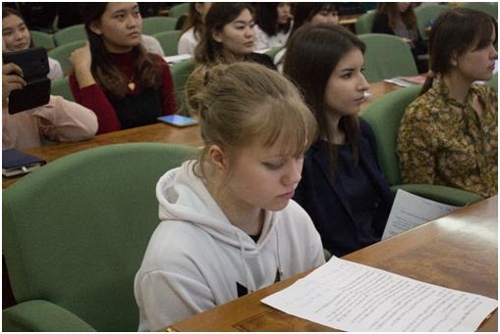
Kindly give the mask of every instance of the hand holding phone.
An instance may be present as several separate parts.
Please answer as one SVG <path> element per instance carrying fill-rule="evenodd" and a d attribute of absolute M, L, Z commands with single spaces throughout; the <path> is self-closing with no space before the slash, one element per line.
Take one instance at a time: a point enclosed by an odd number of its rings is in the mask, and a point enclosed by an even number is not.
<path fill-rule="evenodd" d="M 15 90 L 20 90 L 26 86 L 26 82 L 23 78 L 23 72 L 20 67 L 13 63 L 11 63 L 2 65 L 2 99 L 8 98 L 11 92 Z"/>
<path fill-rule="evenodd" d="M 22 78 L 26 84 L 22 89 L 14 89 L 10 91 L 8 96 L 9 100 L 8 112 L 12 114 L 20 112 L 47 104 L 50 99 L 51 81 L 47 77 L 49 70 L 48 57 L 46 49 L 42 47 L 34 47 L 28 49 L 4 53 L 3 60 L 4 65 L 14 64 L 18 66 L 22 71 Z M 2 83 L 4 84 L 4 79 Z"/>

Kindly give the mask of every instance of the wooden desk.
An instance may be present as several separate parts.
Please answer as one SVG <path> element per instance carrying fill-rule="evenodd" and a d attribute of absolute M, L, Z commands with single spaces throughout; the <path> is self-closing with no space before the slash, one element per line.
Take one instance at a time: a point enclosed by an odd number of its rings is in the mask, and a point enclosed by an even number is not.
<path fill-rule="evenodd" d="M 447 216 L 421 226 L 417 228 L 348 255 L 343 258 L 437 285 L 478 294 L 497 299 L 498 289 L 498 258 L 497 253 L 498 235 L 498 197 L 489 199 L 458 210 Z M 168 331 L 271 331 L 275 332 L 288 331 L 334 331 L 334 329 L 283 313 L 260 302 L 261 299 L 288 286 L 307 273 L 303 273 L 226 304 L 184 320 L 168 327 Z M 498 327 L 498 310 L 480 326 L 479 331 L 497 331 Z"/>
<path fill-rule="evenodd" d="M 48 162 L 50 162 L 69 154 L 95 147 L 119 143 L 140 142 L 152 142 L 181 144 L 198 147 L 203 145 L 199 131 L 199 126 L 193 126 L 182 128 L 175 127 L 164 123 L 157 123 L 155 124 L 98 135 L 91 140 L 79 142 L 61 143 L 55 143 L 51 145 L 45 145 L 41 147 L 32 148 L 23 150 L 24 151 L 44 159 Z M 3 190 L 15 182 L 23 176 L 11 178 L 3 178 Z"/>
<path fill-rule="evenodd" d="M 56 143 L 40 147 L 22 150 L 44 159 L 48 162 L 52 161 L 66 155 L 94 147 L 112 144 L 132 142 L 153 142 L 183 144 L 197 147 L 203 145 L 198 126 L 194 126 L 183 128 L 179 128 L 162 123 L 155 124 L 99 135 L 92 139 L 87 141 L 66 143 Z M 385 94 L 394 90 L 402 88 L 396 85 L 384 82 L 371 83 L 368 92 L 372 95 L 361 107 L 362 110 L 379 98 Z M 3 189 L 8 187 L 23 176 L 9 178 L 3 178 Z"/>

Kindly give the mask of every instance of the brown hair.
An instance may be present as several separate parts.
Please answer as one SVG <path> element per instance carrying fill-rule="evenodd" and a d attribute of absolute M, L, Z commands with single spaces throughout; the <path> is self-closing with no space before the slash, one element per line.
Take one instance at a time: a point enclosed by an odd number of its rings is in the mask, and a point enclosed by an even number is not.
<path fill-rule="evenodd" d="M 397 2 L 378 2 L 377 5 L 377 14 L 386 14 L 388 19 L 388 24 L 391 29 L 394 30 L 396 29 L 397 22 L 396 18 L 400 16 L 402 21 L 407 28 L 413 30 L 417 30 L 417 19 L 413 8 L 413 4 L 410 3 L 409 7 L 405 12 L 401 13 L 399 11 Z"/>
<path fill-rule="evenodd" d="M 102 3 L 93 2 L 80 4 L 80 10 L 82 18 L 84 22 L 89 42 L 92 59 L 91 71 L 97 82 L 103 89 L 107 93 L 118 98 L 123 98 L 127 92 L 127 83 L 129 79 L 125 77 L 122 73 L 111 61 L 110 55 L 105 46 L 101 36 L 97 35 L 90 29 L 90 25 L 95 21 L 100 20 L 106 9 L 108 3 Z M 132 48 L 134 55 L 134 66 L 135 74 L 141 84 L 145 87 L 152 87 L 156 89 L 161 86 L 162 74 L 160 65 L 140 44 Z"/>
<path fill-rule="evenodd" d="M 256 142 L 260 142 L 265 147 L 271 147 L 280 139 L 283 153 L 298 156 L 302 155 L 309 147 L 316 138 L 317 132 L 316 122 L 312 114 L 303 101 L 300 94 L 294 85 L 278 72 L 256 63 L 248 62 L 239 62 L 228 65 L 221 64 L 208 68 L 199 67 L 188 79 L 186 86 L 187 105 L 190 112 L 200 116 L 201 133 L 205 146 L 199 158 L 199 164 L 204 177 L 203 163 L 206 159 L 208 151 L 211 145 L 217 145 L 226 151 L 230 157 L 236 157 L 240 149 Z M 194 83 L 195 89 L 188 89 Z"/>
<path fill-rule="evenodd" d="M 431 88 L 436 75 L 446 74 L 450 69 L 450 61 L 455 53 L 458 57 L 471 50 L 475 50 L 480 49 L 491 43 L 491 33 L 493 29 L 498 33 L 498 29 L 496 20 L 488 14 L 475 10 L 467 8 L 457 7 L 443 12 L 436 20 L 430 32 L 429 39 L 429 73 L 420 93 L 421 95 Z"/>
<path fill-rule="evenodd" d="M 319 125 L 319 136 L 333 142 L 333 135 L 334 129 L 331 128 L 326 111 L 325 98 L 325 91 L 329 79 L 342 57 L 352 49 L 358 49 L 364 53 L 365 45 L 357 36 L 342 26 L 305 24 L 295 31 L 288 42 L 284 63 L 283 73 L 291 79 L 299 88 L 304 95 L 306 101 L 313 111 Z M 358 162 L 359 154 L 356 140 L 359 130 L 358 116 L 345 116 L 340 119 L 340 124 L 344 129 L 354 157 Z M 334 145 L 330 145 L 330 164 L 335 167 L 336 154 Z"/>

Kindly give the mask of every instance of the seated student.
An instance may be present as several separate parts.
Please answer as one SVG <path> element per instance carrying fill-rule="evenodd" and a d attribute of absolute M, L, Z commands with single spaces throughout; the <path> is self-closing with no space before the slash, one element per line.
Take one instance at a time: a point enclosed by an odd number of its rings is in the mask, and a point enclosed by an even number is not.
<path fill-rule="evenodd" d="M 160 115 L 176 114 L 176 103 L 172 77 L 168 64 L 157 54 L 147 53 L 141 43 L 142 20 L 137 3 L 111 2 L 107 3 L 82 3 L 81 7 L 89 42 L 86 46 L 74 51 L 70 58 L 75 71 L 70 76 L 71 89 L 76 101 L 94 111 L 99 121 L 99 133 L 103 133 L 155 123 Z"/>
<path fill-rule="evenodd" d="M 195 59 L 198 65 L 208 66 L 212 66 L 219 63 L 230 63 L 238 61 L 253 61 L 264 65 L 270 68 L 275 69 L 272 59 L 267 55 L 253 52 L 255 40 L 254 19 L 253 6 L 249 3 L 238 3 L 225 2 L 221 3 L 214 3 L 207 12 L 205 19 L 205 31 L 203 37 L 195 50 Z"/>
<path fill-rule="evenodd" d="M 257 6 L 256 25 L 254 26 L 256 33 L 256 39 L 255 41 L 254 50 L 264 50 L 269 48 L 280 47 L 284 46 L 290 34 L 293 23 L 291 12 L 291 4 L 286 2 L 280 3 L 274 2 L 258 2 Z"/>
<path fill-rule="evenodd" d="M 2 24 L 3 46 L 3 51 L 15 51 L 24 50 L 35 46 L 32 40 L 30 31 L 26 25 L 24 20 L 20 13 L 14 9 L 7 7 L 2 7 Z M 52 80 L 64 77 L 63 74 L 62 68 L 59 62 L 49 56 L 48 60 L 49 64 L 49 72 L 47 77 Z"/>
<path fill-rule="evenodd" d="M 307 23 L 314 24 L 328 24 L 335 25 L 339 24 L 339 20 L 338 7 L 336 3 L 320 2 L 299 2 L 294 4 L 294 16 L 293 26 L 290 35 L 292 35 L 298 28 Z M 284 57 L 286 50 L 286 45 L 274 56 L 274 63 L 281 74 L 282 72 Z"/>
<path fill-rule="evenodd" d="M 301 181 L 295 193 L 294 199 L 308 212 L 321 236 L 324 247 L 338 257 L 380 241 L 394 198 L 378 162 L 375 136 L 369 124 L 358 116 L 362 104 L 369 86 L 362 73 L 364 62 L 363 54 L 365 49 L 365 44 L 343 26 L 323 25 L 304 25 L 293 34 L 288 44 L 284 64 L 284 74 L 294 81 L 304 95 L 306 103 L 311 107 L 319 125 L 319 138 L 306 153 Z"/>
<path fill-rule="evenodd" d="M 49 104 L 14 114 L 8 114 L 8 100 L 10 93 L 14 90 L 22 89 L 26 84 L 23 78 L 22 68 L 13 63 L 3 64 L 2 71 L 2 149 L 14 148 L 21 149 L 41 146 L 44 140 L 59 141 L 79 141 L 92 138 L 95 134 L 97 130 L 97 119 L 94 113 L 90 110 L 76 103 L 68 101 L 59 96 L 50 96 Z"/>
<path fill-rule="evenodd" d="M 157 330 L 185 318 L 225 303 L 301 272 L 311 269 L 326 262 L 320 238 L 306 212 L 291 199 L 299 181 L 303 161 L 302 156 L 317 133 L 315 120 L 294 86 L 280 74 L 261 65 L 248 62 L 238 62 L 229 65 L 221 64 L 211 68 L 202 75 L 204 84 L 194 96 L 188 95 L 189 107 L 200 113 L 202 137 L 206 143 L 197 160 L 186 161 L 181 167 L 168 171 L 158 182 L 156 192 L 160 205 L 160 223 L 152 235 L 141 266 L 135 278 L 134 290 L 140 313 L 139 331 Z"/>
<path fill-rule="evenodd" d="M 417 23 L 417 19 L 411 2 L 381 2 L 377 4 L 377 8 L 372 29 L 373 33 L 391 34 L 401 38 L 410 45 L 419 73 L 423 73 L 427 72 L 427 62 L 426 58 L 427 52 L 427 46 L 419 34 Z"/>
<path fill-rule="evenodd" d="M 212 4 L 211 2 L 193 2 L 189 4 L 189 9 L 187 17 L 182 27 L 181 35 L 179 39 L 178 48 L 178 55 L 187 54 L 194 55 L 194 51 L 204 33 L 205 26 L 204 21 L 205 16 Z"/>
<path fill-rule="evenodd" d="M 408 183 L 424 183 L 448 186 L 474 192 L 486 198 L 497 194 L 498 160 L 498 96 L 496 90 L 488 85 L 474 84 L 478 80 L 491 80 L 498 55 L 495 47 L 497 40 L 497 22 L 487 14 L 466 8 L 454 8 L 443 13 L 436 20 L 430 34 L 429 45 L 430 62 L 428 75 L 419 97 L 407 107 L 399 129 L 397 148 L 403 182 Z"/>

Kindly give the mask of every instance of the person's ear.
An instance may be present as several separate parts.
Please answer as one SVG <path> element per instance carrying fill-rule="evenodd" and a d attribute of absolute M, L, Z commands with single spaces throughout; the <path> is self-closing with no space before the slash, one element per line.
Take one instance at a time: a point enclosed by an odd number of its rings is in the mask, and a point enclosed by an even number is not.
<path fill-rule="evenodd" d="M 92 32 L 98 35 L 101 35 L 102 33 L 102 31 L 100 25 L 98 21 L 94 21 L 90 23 L 89 27 Z"/>
<path fill-rule="evenodd" d="M 229 169 L 229 160 L 227 154 L 217 145 L 213 145 L 209 148 L 208 152 L 208 156 L 210 161 L 214 167 L 216 171 L 227 172 Z"/>
<path fill-rule="evenodd" d="M 453 52 L 451 55 L 450 61 L 450 65 L 454 67 L 458 66 L 458 56 L 456 52 Z"/>
<path fill-rule="evenodd" d="M 213 39 L 217 42 L 220 43 L 222 43 L 221 32 L 222 31 L 214 30 L 212 34 Z"/>

